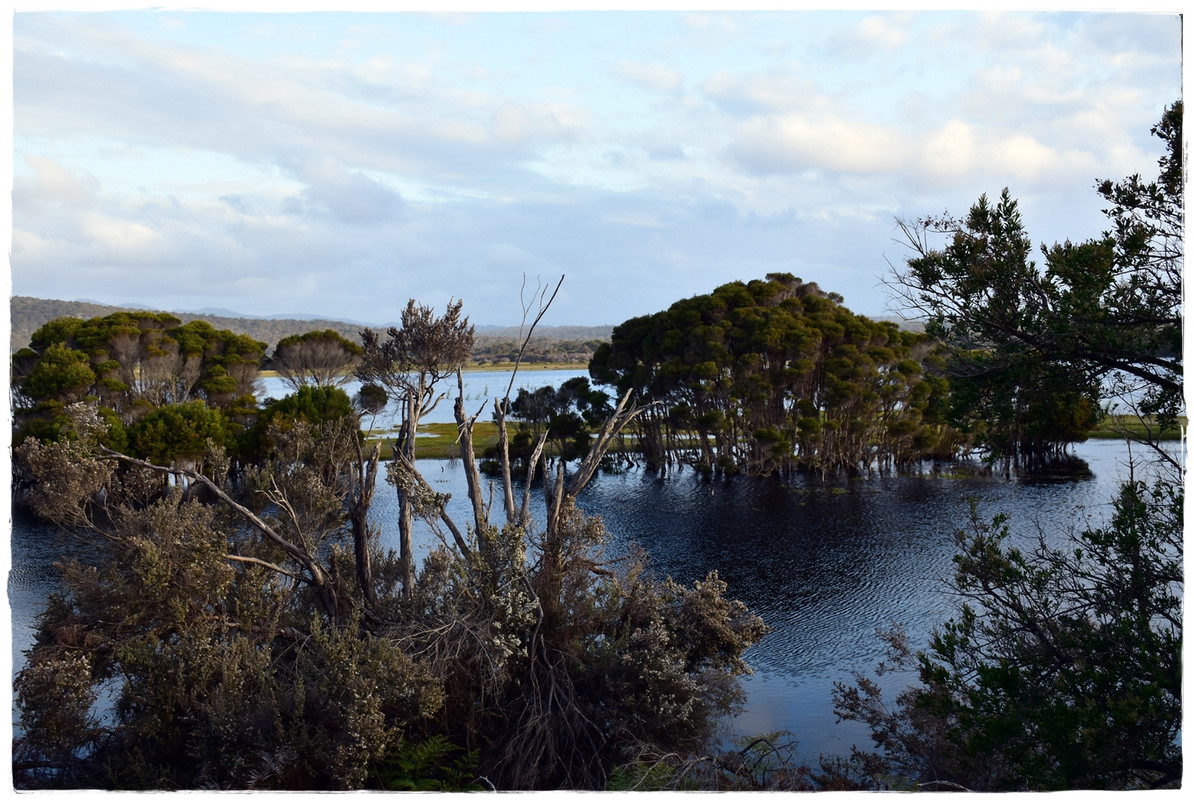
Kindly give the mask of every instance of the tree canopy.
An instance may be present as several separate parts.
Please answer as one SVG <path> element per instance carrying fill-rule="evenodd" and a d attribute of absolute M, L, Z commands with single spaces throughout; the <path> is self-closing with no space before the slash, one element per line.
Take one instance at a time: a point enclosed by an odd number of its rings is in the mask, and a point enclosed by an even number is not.
<path fill-rule="evenodd" d="M 842 306 L 840 298 L 788 274 L 772 274 L 764 280 L 728 283 L 709 294 L 678 301 L 665 311 L 629 320 L 614 328 L 609 345 L 599 348 L 589 366 L 594 380 L 633 392 L 649 408 L 636 427 L 649 463 L 660 467 L 678 459 L 708 471 L 769 473 L 803 467 L 820 471 L 869 469 L 872 465 L 906 464 L 951 445 L 942 414 L 947 384 L 926 368 L 934 356 L 934 344 L 924 336 L 855 315 Z"/>
<path fill-rule="evenodd" d="M 296 389 L 306 385 L 323 386 L 341 386 L 353 379 L 352 371 L 364 352 L 361 346 L 331 329 L 326 329 L 285 337 L 276 345 L 269 364 L 287 384 Z"/>
<path fill-rule="evenodd" d="M 13 356 L 13 389 L 18 441 L 28 434 L 49 435 L 60 426 L 63 406 L 90 398 L 114 414 L 113 422 L 129 427 L 148 413 L 170 406 L 198 402 L 226 413 L 230 420 L 251 410 L 260 391 L 257 381 L 265 345 L 246 336 L 214 328 L 206 322 L 194 321 L 184 324 L 172 315 L 147 312 L 121 312 L 87 320 L 60 317 L 35 330 L 29 345 Z"/>

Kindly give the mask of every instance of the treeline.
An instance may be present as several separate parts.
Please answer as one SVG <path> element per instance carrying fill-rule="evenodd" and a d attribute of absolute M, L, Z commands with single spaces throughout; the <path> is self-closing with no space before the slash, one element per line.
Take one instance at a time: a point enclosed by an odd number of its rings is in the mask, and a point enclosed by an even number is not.
<path fill-rule="evenodd" d="M 10 352 L 15 352 L 29 343 L 34 332 L 43 325 L 52 320 L 65 317 L 87 319 L 106 316 L 120 311 L 133 312 L 167 313 L 182 322 L 202 321 L 217 329 L 222 329 L 263 342 L 269 348 L 288 336 L 299 335 L 315 329 L 333 329 L 347 338 L 358 340 L 362 325 L 332 320 L 264 319 L 249 317 L 232 317 L 129 307 L 110 306 L 80 301 L 68 301 L 20 296 L 13 296 L 10 301 L 11 329 Z"/>
<path fill-rule="evenodd" d="M 471 356 L 472 362 L 481 365 L 512 365 L 516 362 L 527 364 L 587 364 L 605 340 L 601 339 L 575 340 L 562 339 L 558 340 L 536 337 L 526 344 L 525 348 L 517 338 L 511 337 L 479 334 Z"/>
<path fill-rule="evenodd" d="M 167 312 L 183 323 L 197 321 L 263 342 L 270 351 L 280 340 L 318 330 L 332 330 L 351 341 L 359 343 L 363 324 L 321 319 L 272 319 L 249 317 L 236 317 L 180 312 Z M 35 331 L 52 320 L 69 317 L 81 320 L 106 316 L 118 312 L 144 312 L 148 309 L 112 306 L 80 301 L 71 301 L 15 296 L 10 301 L 11 327 L 10 354 L 29 344 Z M 522 360 L 527 363 L 587 363 L 600 341 L 608 341 L 611 326 L 541 326 L 536 329 Z M 476 364 L 500 364 L 513 362 L 522 341 L 518 327 L 491 327 L 477 330 L 472 358 Z"/>

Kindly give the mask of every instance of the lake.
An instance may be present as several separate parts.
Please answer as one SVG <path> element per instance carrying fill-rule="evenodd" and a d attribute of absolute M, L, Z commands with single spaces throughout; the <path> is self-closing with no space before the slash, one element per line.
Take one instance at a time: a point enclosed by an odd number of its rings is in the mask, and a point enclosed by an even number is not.
<path fill-rule="evenodd" d="M 712 482 L 686 470 L 664 479 L 640 469 L 598 475 L 578 500 L 584 512 L 601 516 L 610 534 L 609 555 L 619 555 L 634 541 L 646 551 L 656 572 L 689 583 L 715 569 L 728 584 L 730 597 L 743 600 L 772 630 L 746 657 L 756 672 L 744 680 L 749 699 L 744 713 L 731 722 L 731 734 L 742 735 L 786 729 L 799 741 L 802 756 L 812 759 L 819 753 L 848 754 L 851 745 L 869 746 L 867 729 L 855 723 L 836 724 L 830 696 L 834 680 L 849 681 L 852 669 L 870 674 L 884 652 L 875 630 L 903 623 L 914 648 L 926 645 L 933 627 L 949 617 L 956 604 L 948 589 L 955 530 L 964 524 L 973 500 L 987 520 L 998 512 L 1009 513 L 1014 534 L 1027 540 L 1040 529 L 1055 537 L 1091 518 L 1106 519 L 1117 483 L 1127 475 L 1127 446 L 1113 441 L 1090 441 L 1073 449 L 1090 469 L 1040 480 L 989 472 L 964 464 L 899 475 L 852 479 L 800 476 L 791 480 L 739 478 Z M 15 666 L 31 643 L 32 624 L 57 578 L 52 563 L 72 551 L 72 540 L 50 527 L 19 513 L 13 521 L 9 596 L 12 612 L 12 653 Z M 458 461 L 420 461 L 420 468 L 437 491 L 450 493 L 457 520 L 467 519 L 467 495 Z M 383 545 L 397 548 L 397 501 L 392 487 L 380 482 L 372 516 L 383 532 Z M 503 394 L 509 373 L 472 373 L 466 386 L 466 401 L 474 403 Z M 524 372 L 530 387 L 559 383 L 582 372 Z M 423 554 L 437 542 L 431 532 L 421 529 L 414 545 Z M 893 696 L 906 678 L 889 674 L 880 684 Z"/>
<path fill-rule="evenodd" d="M 478 370 L 464 372 L 464 395 L 466 411 L 470 416 L 482 410 L 480 421 L 490 420 L 494 400 L 504 396 L 510 383 L 511 372 L 498 370 Z M 579 376 L 588 377 L 587 371 L 551 369 L 522 369 L 518 374 L 511 393 L 511 399 L 516 398 L 519 387 L 532 391 L 547 386 L 557 387 L 568 380 Z M 447 395 L 422 421 L 426 423 L 454 422 L 454 402 L 460 390 L 453 377 L 442 382 L 440 388 Z M 280 398 L 293 391 L 281 378 L 271 377 L 262 379 L 264 390 L 263 396 L 267 398 Z M 391 404 L 373 420 L 373 427 L 380 429 L 395 426 L 398 410 Z M 353 380 L 341 387 L 353 398 L 360 389 L 360 381 Z"/>

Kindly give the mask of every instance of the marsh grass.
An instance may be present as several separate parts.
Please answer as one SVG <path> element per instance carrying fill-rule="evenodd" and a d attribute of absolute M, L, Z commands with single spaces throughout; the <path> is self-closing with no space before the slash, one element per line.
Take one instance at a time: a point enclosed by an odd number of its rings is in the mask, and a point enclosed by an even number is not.
<path fill-rule="evenodd" d="M 1098 428 L 1090 432 L 1089 439 L 1123 439 L 1129 436 L 1138 439 L 1147 438 L 1150 434 L 1155 439 L 1166 441 L 1179 441 L 1188 421 L 1184 416 L 1179 419 L 1180 429 L 1169 429 L 1158 434 L 1156 419 L 1149 417 L 1143 418 L 1133 415 L 1108 415 L 1100 424 Z"/>
<path fill-rule="evenodd" d="M 419 459 L 446 459 L 459 457 L 458 432 L 456 423 L 427 423 L 419 426 L 417 453 Z M 478 421 L 474 428 L 474 452 L 479 457 L 487 448 L 496 444 L 498 436 L 496 423 Z M 388 461 L 393 455 L 391 444 L 394 436 L 393 432 L 368 431 L 366 435 L 367 442 L 381 441 L 382 447 L 381 458 Z"/>

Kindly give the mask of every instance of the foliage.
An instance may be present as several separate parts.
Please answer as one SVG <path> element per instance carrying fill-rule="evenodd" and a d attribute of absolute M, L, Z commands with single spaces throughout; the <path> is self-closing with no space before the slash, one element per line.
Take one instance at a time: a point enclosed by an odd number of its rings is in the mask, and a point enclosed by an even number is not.
<path fill-rule="evenodd" d="M 202 401 L 195 400 L 188 403 L 164 406 L 154 410 L 139 419 L 129 430 L 129 445 L 131 453 L 163 465 L 178 461 L 198 461 L 213 447 L 223 448 L 230 444 L 225 417 L 217 410 L 208 408 Z"/>
<path fill-rule="evenodd" d="M 86 320 L 64 318 L 50 321 L 33 333 L 29 347 L 18 352 L 13 359 L 14 416 L 19 425 L 14 438 L 19 442 L 32 435 L 47 441 L 57 436 L 64 427 L 63 408 L 87 398 L 112 414 L 113 443 L 120 441 L 120 429 L 134 426 L 147 415 L 177 415 L 177 411 L 163 411 L 168 407 L 197 402 L 224 413 L 226 426 L 243 424 L 256 402 L 258 372 L 265 345 L 248 337 L 217 329 L 203 321 L 182 322 L 172 315 L 147 312 L 120 312 Z"/>
<path fill-rule="evenodd" d="M 413 601 L 416 612 L 405 619 L 403 638 L 442 672 L 447 694 L 444 725 L 479 744 L 479 773 L 507 789 L 602 789 L 615 766 L 630 759 L 645 742 L 662 751 L 691 754 L 711 748 L 721 716 L 736 710 L 743 699 L 735 676 L 748 671 L 741 654 L 764 634 L 764 624 L 741 604 L 725 597 L 725 584 L 714 575 L 690 588 L 650 578 L 638 557 L 611 564 L 599 558 L 606 534 L 599 522 L 570 511 L 556 549 L 533 545 L 523 568 L 519 531 L 509 531 L 485 556 L 442 550 L 424 566 Z"/>
<path fill-rule="evenodd" d="M 680 758 L 676 753 L 644 753 L 635 761 L 616 770 L 607 788 L 614 791 L 797 791 L 841 788 L 824 782 L 824 777 L 799 761 L 796 743 L 785 731 L 760 736 L 736 738 L 732 750 Z"/>
<path fill-rule="evenodd" d="M 246 462 L 258 462 L 273 451 L 277 434 L 287 432 L 299 423 L 318 427 L 326 423 L 357 417 L 351 400 L 343 389 L 332 386 L 317 386 L 303 385 L 292 393 L 278 399 L 268 398 L 255 416 L 253 424 L 245 430 L 239 439 L 238 446 Z"/>
<path fill-rule="evenodd" d="M 854 686 L 837 685 L 835 700 L 839 717 L 867 723 L 880 752 L 856 752 L 846 769 L 874 785 L 935 784 L 981 790 L 1130 789 L 1180 786 L 1184 467 L 1156 438 L 1182 420 L 1181 289 L 1180 102 L 1154 128 L 1168 146 L 1159 182 L 1144 185 L 1137 176 L 1099 190 L 1116 205 L 1108 212 L 1117 229 L 1094 242 L 1046 248 L 1047 268 L 1039 273 L 1023 260 L 1026 239 L 1005 236 L 1018 216 L 1006 192 L 993 218 L 982 200 L 973 212 L 983 223 L 958 232 L 943 252 L 922 248 L 901 280 L 911 302 L 931 310 L 930 326 L 953 340 L 961 363 L 990 370 L 970 384 L 995 387 L 988 395 L 974 394 L 969 412 L 989 414 L 1006 430 L 1017 421 L 995 404 L 1012 392 L 1027 392 L 1037 408 L 1061 387 L 1072 384 L 1087 401 L 1097 399 L 1099 380 L 1115 391 L 1129 390 L 1141 409 L 1156 413 L 1136 428 L 1153 447 L 1147 482 L 1137 464 L 1119 492 L 1109 521 L 1066 537 L 1044 532 L 1027 548 L 1011 540 L 1006 516 L 987 523 L 974 514 L 969 529 L 960 533 L 954 584 L 964 602 L 958 614 L 934 633 L 927 651 L 914 653 L 898 630 L 888 637 L 895 668 L 915 668 L 917 680 L 888 708 L 876 681 L 857 675 Z M 1018 242 L 1013 258 L 994 258 L 1012 241 Z M 1026 443 L 1024 428 L 1015 434 L 1017 448 Z"/>
<path fill-rule="evenodd" d="M 1129 482 L 1123 486 L 1109 524 L 1080 532 L 1068 549 L 1038 542 L 1028 552 L 1010 544 L 1006 518 L 997 516 L 989 525 L 975 517 L 968 532 L 961 533 L 955 587 L 966 601 L 959 614 L 934 635 L 928 651 L 913 656 L 899 635 L 890 640 L 897 665 L 916 666 L 919 683 L 900 695 L 896 710 L 886 709 L 876 683 L 861 677 L 855 686 L 838 685 L 835 694 L 840 718 L 866 722 L 886 758 L 855 756 L 871 774 L 891 770 L 917 780 L 946 780 L 976 790 L 1129 789 L 1171 784 L 1181 776 L 1181 573 L 1183 492 L 1177 487 Z"/>
<path fill-rule="evenodd" d="M 435 735 L 419 741 L 405 740 L 375 768 L 373 779 L 383 790 L 433 792 L 480 790 L 486 787 L 475 778 L 477 755 L 475 751 L 459 755 L 461 748 L 453 744 L 443 735 Z"/>
<path fill-rule="evenodd" d="M 72 528 L 92 547 L 86 560 L 63 565 L 63 587 L 51 600 L 15 685 L 24 731 L 14 744 L 15 785 L 32 788 L 179 789 L 265 789 L 460 788 L 472 781 L 505 789 L 602 788 L 612 770 L 648 747 L 691 755 L 711 747 L 720 717 L 740 704 L 744 651 L 766 631 L 761 620 L 731 598 L 716 574 L 689 587 L 647 575 L 640 555 L 611 563 L 601 554 L 606 530 L 574 504 L 608 446 L 637 412 L 624 396 L 595 433 L 593 447 L 568 476 L 560 463 L 545 492 L 546 521 L 540 526 L 529 512 L 530 486 L 546 460 L 531 457 L 521 510 L 505 475 L 503 523 L 489 517 L 472 451 L 473 424 L 458 401 L 455 415 L 474 517 L 462 526 L 446 514 L 446 497 L 432 490 L 405 449 L 396 448 L 388 473 L 407 509 L 432 524 L 444 543 L 412 577 L 409 556 L 382 550 L 368 517 L 381 450 L 364 448 L 359 417 L 340 389 L 307 387 L 263 410 L 269 442 L 237 469 L 211 436 L 202 454 L 171 440 L 166 413 L 218 414 L 198 403 L 151 411 L 134 424 L 133 446 L 164 441 L 152 460 L 118 452 L 94 403 L 64 406 L 70 425 L 56 442 L 29 439 L 17 451 L 39 511 Z M 455 305 L 440 319 L 412 304 L 408 330 L 364 347 L 370 377 L 414 413 L 436 402 L 435 383 L 457 367 L 472 330 Z M 199 427 L 181 418 L 185 440 L 198 440 Z"/>
<path fill-rule="evenodd" d="M 512 457 L 525 463 L 534 450 L 534 443 L 544 434 L 553 456 L 569 461 L 582 457 L 587 453 L 591 444 L 591 435 L 608 417 L 612 410 L 611 400 L 606 392 L 591 387 L 588 378 L 579 377 L 566 380 L 558 389 L 547 385 L 531 392 L 522 387 L 510 406 L 510 418 L 520 424 L 510 444 Z"/>
<path fill-rule="evenodd" d="M 46 445 L 31 439 L 28 449 L 50 452 L 97 478 L 74 489 L 86 496 L 60 503 L 61 509 L 101 503 L 103 512 L 62 519 L 97 531 L 92 560 L 64 565 L 62 593 L 52 600 L 16 685 L 26 733 L 14 746 L 25 787 L 346 789 L 364 786 L 370 764 L 396 744 L 406 726 L 435 710 L 443 700 L 440 688 L 392 640 L 369 632 L 377 596 L 393 592 L 392 568 L 384 557 L 371 593 L 360 586 L 361 571 L 345 567 L 340 542 L 348 538 L 355 504 L 360 502 L 347 453 L 358 453 L 356 426 L 327 424 L 316 436 L 310 426 L 298 425 L 280 439 L 277 456 L 250 476 L 239 503 L 204 472 L 172 466 L 217 496 L 219 503 L 201 503 L 178 491 L 144 505 L 124 503 L 129 494 L 110 483 L 99 493 L 96 484 L 114 476 L 113 459 L 135 472 L 160 472 L 152 464 L 94 448 L 95 436 Z M 111 705 L 64 701 L 67 688 L 72 698 L 107 697 Z M 56 499 L 65 500 L 76 483 L 58 481 Z M 64 740 L 65 719 L 79 721 L 74 740 Z M 85 691 L 79 692 L 78 659 L 86 663 Z"/>
<path fill-rule="evenodd" d="M 341 386 L 352 379 L 352 370 L 364 352 L 361 346 L 330 329 L 285 337 L 278 342 L 270 360 L 270 367 L 275 370 L 283 380 L 296 390 L 308 385 L 319 387 Z"/>
<path fill-rule="evenodd" d="M 679 301 L 663 312 L 626 321 L 614 329 L 610 344 L 599 349 L 590 364 L 590 374 L 599 382 L 634 391 L 642 402 L 656 404 L 642 416 L 636 430 L 650 466 L 662 467 L 679 458 L 709 472 L 743 471 L 763 475 L 800 466 L 824 472 L 904 465 L 941 451 L 950 452 L 952 444 L 941 413 L 947 385 L 930 373 L 934 346 L 922 336 L 852 314 L 841 305 L 841 298 L 784 273 L 761 280 L 726 284 L 709 294 Z"/>

